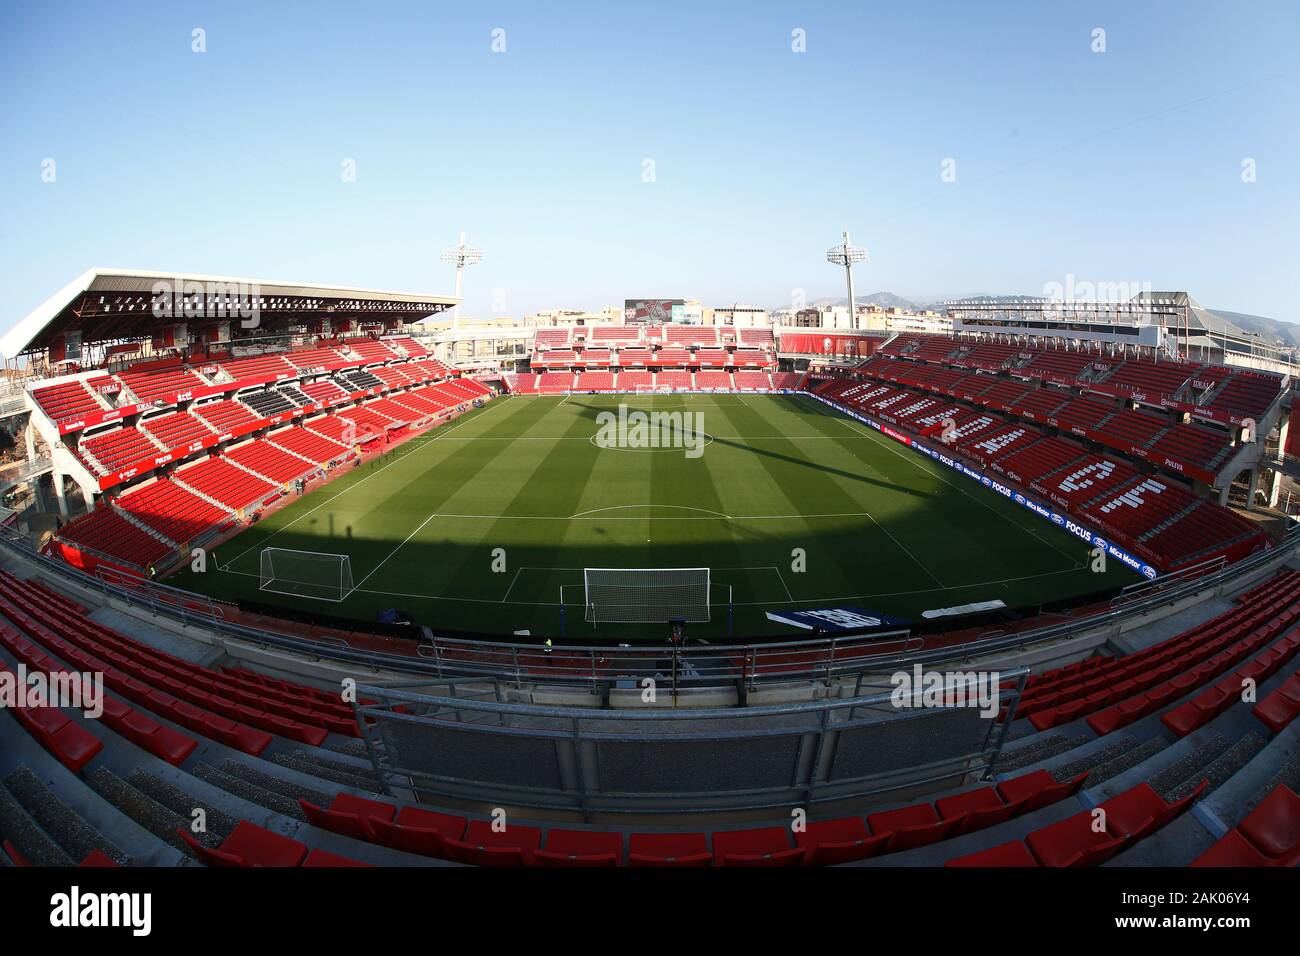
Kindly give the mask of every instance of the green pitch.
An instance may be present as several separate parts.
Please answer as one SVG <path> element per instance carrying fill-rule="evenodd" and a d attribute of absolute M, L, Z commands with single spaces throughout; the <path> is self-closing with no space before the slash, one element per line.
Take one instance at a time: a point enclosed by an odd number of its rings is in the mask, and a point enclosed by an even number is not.
<path fill-rule="evenodd" d="M 395 606 L 421 624 L 468 630 L 557 634 L 563 593 L 568 640 L 659 638 L 658 625 L 592 625 L 584 623 L 583 568 L 709 567 L 712 571 L 712 621 L 690 626 L 690 633 L 716 639 L 726 635 L 729 594 L 737 637 L 782 631 L 764 617 L 765 610 L 853 605 L 915 619 L 925 610 L 997 598 L 1012 607 L 1089 594 L 1138 580 L 1113 559 L 1104 571 L 1093 571 L 1087 544 L 1029 514 L 1025 509 L 806 397 L 721 395 L 503 397 L 340 477 L 220 546 L 206 573 L 184 572 L 168 583 L 228 600 L 242 599 L 367 620 Z M 260 554 L 269 547 L 349 555 L 355 591 L 334 603 L 259 591 Z M 698 412 L 705 435 L 697 458 L 682 448 L 600 447 L 598 413 L 616 411 L 622 402 L 632 410 Z"/>

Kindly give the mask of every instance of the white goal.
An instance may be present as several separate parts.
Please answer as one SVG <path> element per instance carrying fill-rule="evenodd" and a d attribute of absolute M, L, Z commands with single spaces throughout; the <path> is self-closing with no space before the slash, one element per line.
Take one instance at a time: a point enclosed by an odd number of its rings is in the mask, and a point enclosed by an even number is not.
<path fill-rule="evenodd" d="M 336 602 L 344 600 L 354 589 L 349 555 L 279 548 L 264 548 L 261 553 L 259 590 L 320 600 Z"/>
<path fill-rule="evenodd" d="M 665 385 L 651 385 L 639 384 L 634 387 L 634 394 L 639 395 L 653 395 L 660 394 L 665 395 L 674 393 L 672 387 Z"/>
<path fill-rule="evenodd" d="M 710 620 L 710 568 L 633 569 L 584 568 L 586 622 L 595 623 L 666 623 L 673 620 L 692 622 L 706 622 Z"/>

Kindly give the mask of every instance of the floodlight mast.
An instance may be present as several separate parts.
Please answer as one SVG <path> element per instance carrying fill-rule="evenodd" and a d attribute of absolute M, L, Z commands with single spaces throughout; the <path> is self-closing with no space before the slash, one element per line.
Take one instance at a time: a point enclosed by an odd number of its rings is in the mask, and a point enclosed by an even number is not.
<path fill-rule="evenodd" d="M 850 329 L 855 329 L 857 325 L 852 268 L 854 262 L 865 262 L 868 258 L 868 252 L 866 248 L 853 246 L 850 241 L 849 233 L 846 229 L 843 233 L 843 240 L 841 245 L 829 249 L 826 254 L 827 262 L 845 267 L 846 276 Z"/>
<path fill-rule="evenodd" d="M 463 272 L 466 266 L 477 264 L 483 257 L 483 252 L 476 248 L 467 246 L 463 229 L 459 236 L 458 246 L 445 249 L 440 254 L 441 261 L 447 262 L 455 265 L 456 269 L 454 296 L 459 300 L 461 294 Z M 452 329 L 459 329 L 459 301 L 453 306 Z"/>

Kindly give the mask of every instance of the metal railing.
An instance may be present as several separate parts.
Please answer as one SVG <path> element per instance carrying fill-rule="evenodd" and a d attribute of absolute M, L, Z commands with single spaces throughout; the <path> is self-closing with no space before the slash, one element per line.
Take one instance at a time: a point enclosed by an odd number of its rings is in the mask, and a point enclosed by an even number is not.
<path fill-rule="evenodd" d="M 891 690 L 850 698 L 735 709 L 669 709 L 654 706 L 616 711 L 506 703 L 435 696 L 400 687 L 359 685 L 355 710 L 367 750 L 385 794 L 397 789 L 584 813 L 703 812 L 813 805 L 834 800 L 852 800 L 908 789 L 926 790 L 970 779 L 991 778 L 1029 671 L 1024 667 L 1004 672 L 951 676 L 947 694 L 932 702 Z M 718 754 L 744 754 L 742 761 L 720 768 Z"/>
<path fill-rule="evenodd" d="M 1158 578 L 1126 604 L 1074 620 L 1015 633 L 984 637 L 962 644 L 928 648 L 926 636 L 905 637 L 851 636 L 744 645 L 669 646 L 557 645 L 550 649 L 534 644 L 431 636 L 410 656 L 347 646 L 328 646 L 316 640 L 268 630 L 232 620 L 234 607 L 206 596 L 110 571 L 92 575 L 35 551 L 26 535 L 0 525 L 0 545 L 52 574 L 176 622 L 200 625 L 219 635 L 263 647 L 447 681 L 584 686 L 603 696 L 642 677 L 658 678 L 674 692 L 705 688 L 737 689 L 742 705 L 747 692 L 765 684 L 856 679 L 859 688 L 865 675 L 916 663 L 936 664 L 960 662 L 1058 640 L 1121 622 L 1205 590 L 1218 589 L 1256 571 L 1284 566 L 1300 551 L 1300 525 L 1292 528 L 1279 547 L 1257 553 L 1212 573 L 1157 588 Z"/>

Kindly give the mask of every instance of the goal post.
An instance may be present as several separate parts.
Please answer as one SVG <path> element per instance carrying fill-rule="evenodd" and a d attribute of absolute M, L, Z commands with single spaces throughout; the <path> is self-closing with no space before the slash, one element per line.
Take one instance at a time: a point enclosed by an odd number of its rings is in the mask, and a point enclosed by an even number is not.
<path fill-rule="evenodd" d="M 710 568 L 637 569 L 633 568 L 584 568 L 584 600 L 586 621 L 592 623 L 666 623 L 673 620 L 692 622 L 708 622 L 710 618 Z"/>
<path fill-rule="evenodd" d="M 283 548 L 264 548 L 261 553 L 259 587 L 261 591 L 335 602 L 343 601 L 354 589 L 349 556 L 345 554 L 325 553 Z"/>

